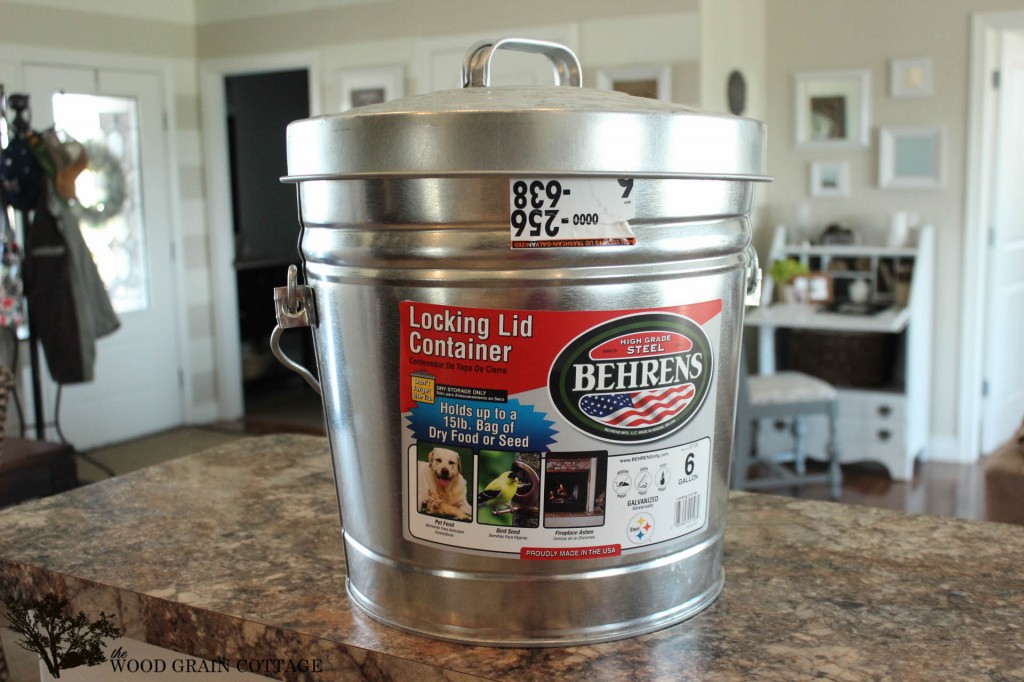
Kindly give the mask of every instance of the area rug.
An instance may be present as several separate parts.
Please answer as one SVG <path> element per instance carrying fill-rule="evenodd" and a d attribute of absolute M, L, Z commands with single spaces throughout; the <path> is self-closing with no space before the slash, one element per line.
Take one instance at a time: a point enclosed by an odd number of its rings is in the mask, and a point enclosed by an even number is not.
<path fill-rule="evenodd" d="M 201 427 L 181 427 L 133 440 L 80 453 L 77 459 L 78 477 L 82 484 L 88 484 L 157 464 L 246 437 L 246 434 Z"/>

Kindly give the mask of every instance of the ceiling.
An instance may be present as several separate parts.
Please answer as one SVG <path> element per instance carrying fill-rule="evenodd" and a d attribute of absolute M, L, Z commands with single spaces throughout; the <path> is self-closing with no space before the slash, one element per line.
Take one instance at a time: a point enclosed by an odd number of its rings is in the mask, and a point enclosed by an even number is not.
<path fill-rule="evenodd" d="M 389 0 L 90 0 L 86 2 L 79 0 L 0 0 L 0 9 L 5 5 L 28 5 L 53 9 L 141 19 L 188 25 L 203 25 L 259 17 L 264 17 L 339 7 L 384 2 Z"/>

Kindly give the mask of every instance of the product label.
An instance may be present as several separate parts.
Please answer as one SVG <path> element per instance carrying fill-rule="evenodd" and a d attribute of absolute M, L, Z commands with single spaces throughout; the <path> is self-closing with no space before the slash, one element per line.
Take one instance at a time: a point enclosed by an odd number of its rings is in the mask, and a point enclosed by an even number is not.
<path fill-rule="evenodd" d="M 627 178 L 564 178 L 560 179 L 512 179 L 509 185 L 510 211 L 509 215 L 511 248 L 619 246 L 636 245 L 636 238 L 629 221 L 635 218 L 635 206 L 632 196 L 634 180 Z"/>
<path fill-rule="evenodd" d="M 720 336 L 722 303 L 718 301 L 649 310 L 599 311 L 533 311 L 468 308 L 407 301 L 400 303 L 402 441 L 407 464 L 404 492 L 407 540 L 525 560 L 583 560 L 631 553 L 702 529 L 706 523 L 715 420 L 712 395 L 718 382 L 715 352 Z"/>
<path fill-rule="evenodd" d="M 700 407 L 707 393 L 713 373 L 710 343 L 701 327 L 685 317 L 666 314 L 640 314 L 614 320 L 590 330 L 563 349 L 551 368 L 549 388 L 556 409 L 575 427 L 598 438 L 615 442 L 644 442 L 654 440 L 683 426 Z"/>

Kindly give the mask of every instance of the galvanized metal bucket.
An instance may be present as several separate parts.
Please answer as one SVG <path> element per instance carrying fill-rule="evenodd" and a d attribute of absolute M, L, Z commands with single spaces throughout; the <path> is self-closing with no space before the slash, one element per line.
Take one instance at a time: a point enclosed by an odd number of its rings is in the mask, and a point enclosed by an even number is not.
<path fill-rule="evenodd" d="M 610 640 L 653 630 L 688 618 L 713 602 L 723 587 L 722 550 L 744 302 L 760 285 L 748 224 L 754 182 L 764 180 L 764 124 L 616 93 L 583 89 L 576 55 L 559 44 L 510 39 L 477 44 L 467 53 L 461 88 L 296 122 L 288 127 L 288 179 L 297 184 L 305 286 L 294 277 L 278 291 L 279 325 L 272 342 L 281 361 L 302 372 L 276 348 L 282 328 L 312 326 L 341 509 L 351 600 L 376 619 L 409 631 L 456 641 L 501 646 L 545 646 Z M 552 61 L 557 85 L 550 87 L 491 87 L 490 62 L 499 48 L 539 53 Z"/>

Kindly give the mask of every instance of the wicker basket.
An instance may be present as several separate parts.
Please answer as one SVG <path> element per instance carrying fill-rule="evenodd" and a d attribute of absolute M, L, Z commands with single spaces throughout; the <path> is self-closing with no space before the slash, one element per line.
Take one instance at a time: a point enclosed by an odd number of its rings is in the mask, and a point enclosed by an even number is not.
<path fill-rule="evenodd" d="M 858 388 L 879 388 L 892 384 L 898 336 L 891 334 L 864 332 L 838 332 L 814 330 L 791 329 L 780 335 L 780 367 L 803 372 L 820 378 L 836 386 Z"/>

